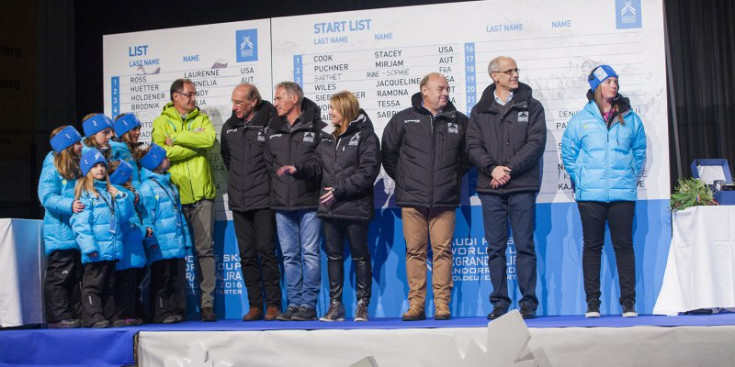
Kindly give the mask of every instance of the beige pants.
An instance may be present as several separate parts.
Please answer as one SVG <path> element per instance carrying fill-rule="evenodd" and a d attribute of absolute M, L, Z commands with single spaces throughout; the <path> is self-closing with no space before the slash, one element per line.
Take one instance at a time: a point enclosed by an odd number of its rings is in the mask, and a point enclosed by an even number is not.
<path fill-rule="evenodd" d="M 403 227 L 406 244 L 406 270 L 409 289 L 408 299 L 410 304 L 422 307 L 425 305 L 426 293 L 427 250 L 430 236 L 433 255 L 433 274 L 432 281 L 435 304 L 442 303 L 449 305 L 451 300 L 452 280 L 452 245 L 455 226 L 455 208 L 402 208 Z"/>

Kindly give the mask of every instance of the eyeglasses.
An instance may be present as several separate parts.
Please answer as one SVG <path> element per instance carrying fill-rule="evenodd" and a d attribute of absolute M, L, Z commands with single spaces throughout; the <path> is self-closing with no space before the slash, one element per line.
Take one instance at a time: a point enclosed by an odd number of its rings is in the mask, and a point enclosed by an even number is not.
<path fill-rule="evenodd" d="M 520 73 L 520 69 L 518 68 L 513 68 L 515 69 L 510 69 L 503 71 L 494 71 L 494 73 L 503 73 L 509 75 L 507 76 L 511 76 L 514 73 Z"/>
<path fill-rule="evenodd" d="M 196 91 L 187 93 L 184 93 L 180 91 L 178 93 L 190 99 L 193 97 L 197 96 L 199 94 Z"/>

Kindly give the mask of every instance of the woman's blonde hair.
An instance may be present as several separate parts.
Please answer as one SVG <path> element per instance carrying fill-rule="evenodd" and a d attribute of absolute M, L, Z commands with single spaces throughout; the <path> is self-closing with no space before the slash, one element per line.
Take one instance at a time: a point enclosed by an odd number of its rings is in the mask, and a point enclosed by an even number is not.
<path fill-rule="evenodd" d="M 602 90 L 601 92 L 602 83 L 594 90 L 594 100 L 597 105 L 603 118 L 605 113 L 602 108 L 603 101 Z M 620 112 L 620 107 L 619 103 L 614 103 L 611 105 L 611 109 L 617 116 L 621 125 L 624 125 L 624 120 Z M 606 120 L 605 123 L 609 123 Z"/>
<path fill-rule="evenodd" d="M 79 179 L 76 184 L 74 191 L 76 201 L 80 198 L 83 191 L 89 192 L 92 196 L 96 197 L 99 196 L 99 192 L 97 190 L 94 186 L 95 179 L 92 175 L 91 169 L 87 174 Z M 109 176 L 106 171 L 104 180 L 106 181 L 106 189 L 109 189 L 111 185 L 109 181 Z M 100 162 L 96 164 L 101 164 Z"/>
<path fill-rule="evenodd" d="M 80 168 L 79 163 L 80 157 L 74 150 L 75 143 L 58 153 L 54 153 L 54 165 L 56 169 L 62 177 L 68 180 L 75 179 L 80 176 Z M 50 136 L 52 138 L 70 125 L 63 125 L 53 130 Z"/>
<path fill-rule="evenodd" d="M 352 121 L 356 120 L 360 112 L 360 107 L 357 98 L 350 91 L 341 91 L 331 96 L 330 101 L 330 105 L 335 110 L 344 118 L 338 132 L 337 128 L 333 133 L 336 137 L 344 132 Z"/>

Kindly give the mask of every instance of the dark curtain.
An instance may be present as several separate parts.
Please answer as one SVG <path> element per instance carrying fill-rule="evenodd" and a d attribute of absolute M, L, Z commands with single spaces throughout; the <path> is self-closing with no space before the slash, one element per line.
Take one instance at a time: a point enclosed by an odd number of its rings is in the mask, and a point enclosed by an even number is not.
<path fill-rule="evenodd" d="M 671 176 L 672 188 L 678 178 L 691 176 L 690 164 L 696 158 L 727 158 L 732 167 L 735 162 L 735 70 L 735 4 L 730 0 L 705 0 L 701 1 L 679 0 L 664 1 L 670 57 L 667 61 L 669 97 L 669 131 Z M 677 142 L 681 161 L 677 163 Z M 675 138 L 675 127 L 678 132 L 678 143 Z"/>

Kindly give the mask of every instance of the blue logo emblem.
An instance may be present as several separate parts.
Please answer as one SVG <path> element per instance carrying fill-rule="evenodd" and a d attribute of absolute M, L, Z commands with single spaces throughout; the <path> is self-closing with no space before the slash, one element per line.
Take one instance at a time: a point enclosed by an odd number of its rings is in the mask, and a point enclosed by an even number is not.
<path fill-rule="evenodd" d="M 615 0 L 616 8 L 616 21 L 617 29 L 642 28 L 641 4 L 641 0 Z"/>
<path fill-rule="evenodd" d="M 236 61 L 241 62 L 258 61 L 257 30 L 258 29 L 248 29 L 246 30 L 236 30 Z"/>

